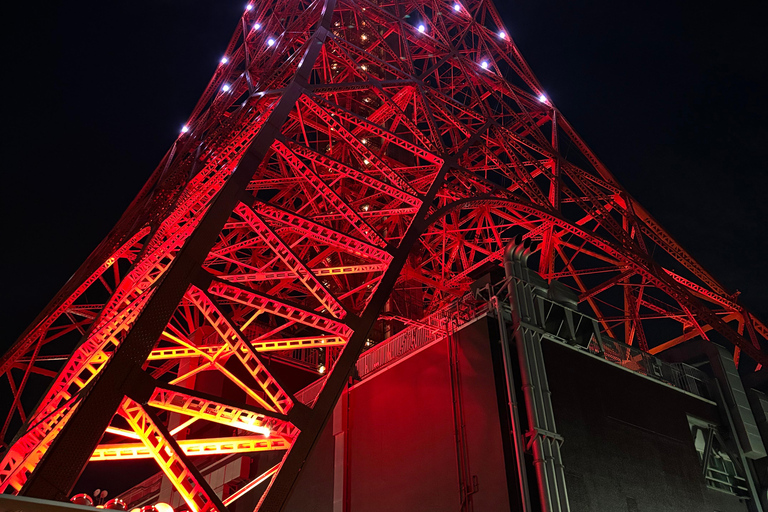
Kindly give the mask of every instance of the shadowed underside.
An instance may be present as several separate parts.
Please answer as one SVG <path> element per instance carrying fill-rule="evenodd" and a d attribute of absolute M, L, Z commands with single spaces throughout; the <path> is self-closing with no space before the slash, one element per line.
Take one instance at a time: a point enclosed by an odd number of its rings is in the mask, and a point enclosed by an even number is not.
<path fill-rule="evenodd" d="M 0 362 L 11 397 L 1 432 L 7 447 L 0 469 L 0 487 L 36 497 L 65 498 L 88 461 L 154 457 L 192 510 L 216 510 L 224 507 L 194 466 L 194 456 L 263 451 L 280 451 L 283 461 L 247 486 L 269 482 L 260 509 L 279 510 L 363 349 L 444 308 L 467 292 L 474 271 L 502 260 L 504 247 L 518 234 L 539 242 L 536 258 L 539 274 L 570 286 L 607 335 L 655 354 L 697 336 L 728 345 L 747 371 L 764 362 L 768 329 L 735 301 L 612 177 L 548 98 L 515 47 L 490 1 L 353 2 L 345 0 L 277 0 L 249 5 L 235 31 L 224 58 L 178 139 L 118 224 Z M 328 368 L 318 397 L 299 401 L 294 384 L 272 374 L 266 358 L 305 368 Z M 234 392 L 218 397 L 196 391 L 196 379 L 218 373 Z M 214 438 L 184 438 L 184 428 L 205 422 L 222 426 Z"/>

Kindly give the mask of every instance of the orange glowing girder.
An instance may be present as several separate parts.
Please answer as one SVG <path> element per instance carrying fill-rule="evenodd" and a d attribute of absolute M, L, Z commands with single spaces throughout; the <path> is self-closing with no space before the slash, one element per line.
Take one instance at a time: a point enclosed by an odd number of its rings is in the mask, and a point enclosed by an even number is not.
<path fill-rule="evenodd" d="M 121 406 L 120 413 L 139 436 L 143 444 L 132 444 L 132 449 L 122 452 L 122 447 L 116 450 L 105 452 L 99 460 L 108 460 L 110 454 L 115 458 L 121 458 L 122 453 L 126 453 L 126 458 L 154 458 L 165 475 L 171 482 L 193 512 L 199 512 L 220 511 L 224 508 L 220 501 L 194 467 L 188 467 L 179 453 L 179 444 L 172 438 L 167 438 L 159 427 L 141 405 L 126 397 Z"/>
<path fill-rule="evenodd" d="M 151 294 L 144 294 L 99 328 L 78 347 L 47 392 L 41 407 L 34 416 L 29 419 L 29 428 L 9 449 L 0 464 L 0 493 L 10 485 L 18 491 L 27 479 L 27 474 L 32 472 L 46 450 L 74 410 L 72 403 L 83 388 L 89 384 L 104 367 L 117 347 Z"/>
<path fill-rule="evenodd" d="M 154 390 L 147 404 L 160 409 L 183 414 L 195 418 L 226 425 L 264 435 L 269 435 L 270 429 L 264 424 L 268 417 L 259 413 L 220 403 L 200 397 L 174 390 L 159 387 Z"/>
<path fill-rule="evenodd" d="M 176 441 L 186 456 L 223 455 L 238 453 L 245 453 L 286 450 L 290 448 L 290 441 L 282 437 L 243 436 L 241 437 L 225 437 L 219 438 L 182 440 Z M 99 445 L 93 453 L 90 461 L 106 461 L 157 458 L 153 447 L 140 443 L 125 443 L 123 444 L 107 444 Z M 174 485 L 181 480 L 169 476 Z"/>
<path fill-rule="evenodd" d="M 250 344 L 222 313 L 208 294 L 195 286 L 191 286 L 187 294 L 190 301 L 197 307 L 223 340 L 228 344 L 233 352 L 260 386 L 265 397 L 251 392 L 251 396 L 267 409 L 287 413 L 292 405 L 291 399 L 267 370 Z"/>
<path fill-rule="evenodd" d="M 11 448 L 4 458 L 0 472 L 0 493 L 10 486 L 17 491 L 21 490 L 27 479 L 28 474 L 32 472 L 37 464 L 48 449 L 56 435 L 64 426 L 74 410 L 75 404 L 70 403 L 66 404 L 32 429 L 15 444 Z"/>
<path fill-rule="evenodd" d="M 280 317 L 347 338 L 351 335 L 351 329 L 343 323 L 323 315 L 312 312 L 272 297 L 266 296 L 250 289 L 242 288 L 232 284 L 214 280 L 208 290 L 212 295 L 248 306 L 258 311 L 270 313 Z"/>
<path fill-rule="evenodd" d="M 261 340 L 255 340 L 250 342 L 256 352 L 279 351 L 334 346 L 343 346 L 347 341 L 339 336 L 315 336 L 313 337 L 285 338 Z M 154 349 L 148 358 L 149 361 L 160 360 L 178 359 L 205 356 L 213 357 L 217 354 L 221 354 L 219 357 L 232 353 L 229 347 L 224 345 L 210 345 L 191 348 L 162 348 Z"/>
<path fill-rule="evenodd" d="M 270 478 L 279 471 L 280 464 L 277 464 L 271 468 L 252 480 L 223 501 L 224 505 L 228 506 L 248 492 Z"/>

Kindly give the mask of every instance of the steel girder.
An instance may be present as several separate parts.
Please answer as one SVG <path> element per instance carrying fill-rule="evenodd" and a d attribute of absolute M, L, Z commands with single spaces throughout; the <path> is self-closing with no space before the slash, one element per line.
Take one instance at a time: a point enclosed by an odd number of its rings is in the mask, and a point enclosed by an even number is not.
<path fill-rule="evenodd" d="M 765 363 L 768 328 L 752 316 L 663 229 L 611 175 L 542 90 L 489 0 L 435 1 L 274 0 L 249 6 L 239 21 L 224 58 L 177 140 L 118 224 L 0 361 L 13 399 L 3 421 L 2 436 L 7 445 L 0 468 L 0 488 L 40 497 L 65 498 L 89 460 L 154 456 L 193 509 L 219 509 L 263 482 L 269 482 L 260 510 L 280 510 L 362 350 L 464 295 L 474 271 L 502 259 L 504 246 L 518 234 L 539 241 L 538 272 L 569 285 L 593 311 L 605 334 L 654 353 L 696 336 L 713 337 L 749 356 L 748 368 Z M 281 463 L 221 502 L 207 487 L 187 455 L 206 451 L 211 454 L 271 450 L 285 453 Z M 304 405 L 271 370 L 268 353 L 328 370 L 321 391 Z M 222 430 L 221 438 L 182 438 L 182 428 L 197 421 L 238 428 L 248 433 L 239 440 Z M 198 389 L 196 378 L 216 372 L 236 389 L 235 398 Z"/>

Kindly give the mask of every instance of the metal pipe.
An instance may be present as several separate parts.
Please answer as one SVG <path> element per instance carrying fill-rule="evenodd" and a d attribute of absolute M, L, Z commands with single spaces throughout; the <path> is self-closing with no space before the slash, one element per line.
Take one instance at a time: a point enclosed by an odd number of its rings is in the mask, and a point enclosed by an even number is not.
<path fill-rule="evenodd" d="M 525 327 L 535 323 L 534 302 L 532 293 L 525 281 L 530 271 L 527 267 L 527 261 L 533 251 L 530 239 L 524 241 L 519 236 L 505 248 L 504 261 L 512 318 L 528 421 L 530 441 L 534 458 L 534 467 L 537 477 L 542 512 L 570 512 L 559 444 L 561 438 L 556 434 L 554 419 L 540 342 L 533 330 Z"/>
<path fill-rule="evenodd" d="M 530 512 L 531 508 L 527 475 L 525 464 L 525 443 L 519 416 L 519 404 L 516 394 L 512 364 L 512 358 L 509 340 L 507 334 L 507 327 L 503 317 L 503 312 L 497 297 L 492 297 L 491 302 L 496 311 L 502 351 L 508 404 L 512 422 L 512 434 L 515 451 L 516 464 L 520 496 L 521 512 Z"/>

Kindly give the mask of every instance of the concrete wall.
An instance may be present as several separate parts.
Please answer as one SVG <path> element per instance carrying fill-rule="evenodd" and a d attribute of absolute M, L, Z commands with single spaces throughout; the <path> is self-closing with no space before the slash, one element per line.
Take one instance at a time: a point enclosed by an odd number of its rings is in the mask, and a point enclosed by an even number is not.
<path fill-rule="evenodd" d="M 718 423 L 719 419 L 716 407 L 700 400 L 556 344 L 544 341 L 544 351 L 558 430 L 565 440 L 562 450 L 570 501 L 574 512 L 628 511 L 633 512 L 739 512 L 748 510 L 745 505 L 732 496 L 706 488 L 699 460 L 688 425 L 687 414 Z"/>

